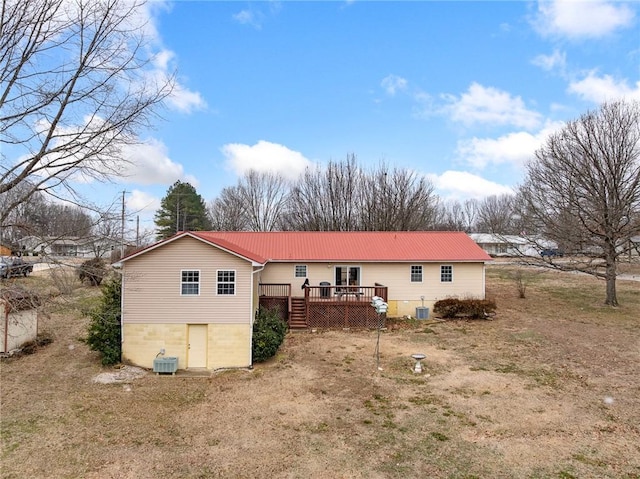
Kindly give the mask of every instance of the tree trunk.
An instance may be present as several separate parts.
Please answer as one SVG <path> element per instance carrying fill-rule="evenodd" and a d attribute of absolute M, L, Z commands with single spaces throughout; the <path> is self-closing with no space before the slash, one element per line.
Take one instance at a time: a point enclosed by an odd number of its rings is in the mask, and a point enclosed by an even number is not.
<path fill-rule="evenodd" d="M 617 299 L 616 286 L 616 278 L 617 274 L 616 267 L 616 262 L 615 245 L 608 245 L 608 250 L 606 253 L 606 297 L 605 304 L 612 306 L 618 306 L 619 304 Z"/>

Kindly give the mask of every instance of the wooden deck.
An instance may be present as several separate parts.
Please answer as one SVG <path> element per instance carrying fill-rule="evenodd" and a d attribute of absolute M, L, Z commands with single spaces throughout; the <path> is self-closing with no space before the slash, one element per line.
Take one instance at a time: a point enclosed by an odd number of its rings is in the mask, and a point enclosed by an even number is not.
<path fill-rule="evenodd" d="M 382 297 L 386 302 L 387 298 L 387 287 L 376 283 L 376 286 L 306 286 L 304 297 L 291 297 L 291 284 L 260 284 L 259 296 L 261 306 L 271 309 L 277 309 L 283 320 L 287 321 L 291 329 L 318 328 L 376 328 L 384 325 L 385 316 L 379 316 L 371 305 L 371 301 L 374 296 Z"/>

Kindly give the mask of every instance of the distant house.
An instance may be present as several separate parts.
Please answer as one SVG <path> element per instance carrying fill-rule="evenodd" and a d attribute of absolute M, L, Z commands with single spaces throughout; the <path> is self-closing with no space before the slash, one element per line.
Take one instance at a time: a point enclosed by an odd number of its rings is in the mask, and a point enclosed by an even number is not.
<path fill-rule="evenodd" d="M 539 256 L 541 247 L 527 238 L 514 235 L 505 235 L 481 233 L 472 233 L 468 235 L 488 254 L 494 257 Z M 545 247 L 554 247 L 556 246 L 545 240 Z"/>
<path fill-rule="evenodd" d="M 127 256 L 121 262 L 123 274 L 122 309 L 123 359 L 145 367 L 152 367 L 153 360 L 162 350 L 166 355 L 179 357 L 179 368 L 205 368 L 242 367 L 251 365 L 251 341 L 253 320 L 259 305 L 278 309 L 291 328 L 346 327 L 373 327 L 380 321 L 370 303 L 373 296 L 383 297 L 389 304 L 388 314 L 392 316 L 414 315 L 432 307 L 436 300 L 452 296 L 485 298 L 485 263 L 492 259 L 462 232 L 182 232 L 170 238 Z"/>
<path fill-rule="evenodd" d="M 0 244 L 0 256 L 8 256 L 12 255 L 12 248 L 4 244 Z"/>
<path fill-rule="evenodd" d="M 121 247 L 120 239 L 93 237 L 47 237 L 43 238 L 35 236 L 28 236 L 19 241 L 20 246 L 26 254 L 33 254 L 58 257 L 72 257 L 91 258 L 96 257 L 105 258 L 109 258 L 112 251 Z"/>

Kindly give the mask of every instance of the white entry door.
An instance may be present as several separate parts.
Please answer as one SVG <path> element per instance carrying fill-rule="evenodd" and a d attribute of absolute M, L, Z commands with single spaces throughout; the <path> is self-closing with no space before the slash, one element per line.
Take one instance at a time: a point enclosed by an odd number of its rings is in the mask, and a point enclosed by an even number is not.
<path fill-rule="evenodd" d="M 207 325 L 193 324 L 195 325 L 188 325 L 188 355 L 187 368 L 206 368 L 207 364 Z"/>

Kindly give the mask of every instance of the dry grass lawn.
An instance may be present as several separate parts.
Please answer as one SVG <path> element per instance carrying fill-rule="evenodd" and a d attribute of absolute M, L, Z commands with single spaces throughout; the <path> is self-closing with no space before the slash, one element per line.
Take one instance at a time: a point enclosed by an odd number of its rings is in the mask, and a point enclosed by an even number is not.
<path fill-rule="evenodd" d="M 31 355 L 1 362 L 2 478 L 596 478 L 640 478 L 640 282 L 618 281 L 620 308 L 603 307 L 604 284 L 588 276 L 524 270 L 528 297 L 519 300 L 512 276 L 515 266 L 497 265 L 488 267 L 488 292 L 498 303 L 498 315 L 491 321 L 414 322 L 391 328 L 380 336 L 380 372 L 374 356 L 377 333 L 369 331 L 335 331 L 290 334 L 277 357 L 251 371 L 228 371 L 204 378 L 147 375 L 124 384 L 94 384 L 91 379 L 105 370 L 82 341 L 87 323 L 78 310 L 89 302 L 87 289 L 75 289 L 73 300 L 41 320 L 41 329 L 55 340 Z M 411 353 L 426 353 L 423 374 L 414 374 Z"/>

